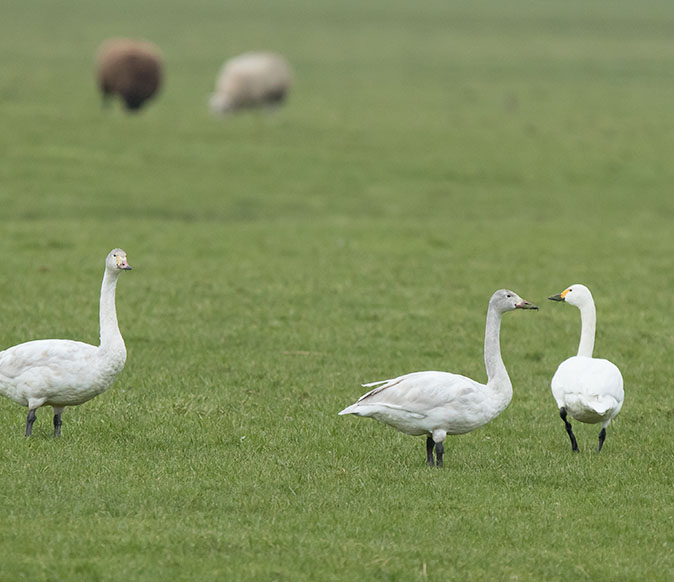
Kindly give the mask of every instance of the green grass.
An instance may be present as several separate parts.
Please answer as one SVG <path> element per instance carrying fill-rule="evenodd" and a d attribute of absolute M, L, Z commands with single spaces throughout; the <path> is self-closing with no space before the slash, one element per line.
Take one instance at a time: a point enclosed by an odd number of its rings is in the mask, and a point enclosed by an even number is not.
<path fill-rule="evenodd" d="M 674 6 L 669 2 L 476 2 L 290 1 L 271 3 L 229 2 L 11 2 L 0 20 L 0 227 L 2 235 L 2 347 L 37 338 L 62 337 L 97 342 L 98 291 L 106 252 L 121 245 L 134 269 L 118 282 L 118 314 L 128 350 L 127 367 L 108 393 L 64 414 L 63 438 L 53 441 L 50 410 L 40 410 L 31 440 L 22 437 L 26 410 L 3 398 L 0 404 L 0 580 L 671 580 L 674 576 L 674 456 L 669 428 L 674 416 L 672 307 L 674 99 Z M 449 370 L 484 380 L 481 349 L 487 299 L 499 287 L 509 287 L 542 307 L 539 313 L 518 312 L 504 316 L 501 347 L 514 385 L 514 401 L 498 419 L 472 434 L 447 439 L 444 471 L 424 467 L 424 443 L 377 423 L 335 414 L 363 393 L 360 383 L 423 369 Z M 600 455 L 594 451 L 599 427 L 574 424 L 582 454 L 573 456 L 548 386 L 557 364 L 576 350 L 580 327 L 578 310 L 544 300 L 577 281 L 593 289 L 599 313 L 595 355 L 610 358 L 622 369 L 627 398 Z M 275 49 L 289 56 L 297 78 L 289 104 L 276 116 L 246 115 L 224 121 L 210 118 L 205 102 L 224 57 L 252 48 Z M 93 54 L 102 38 L 122 35 L 147 37 L 162 46 L 168 75 L 163 95 L 138 116 L 125 116 L 118 107 L 103 113 L 93 83 Z"/>

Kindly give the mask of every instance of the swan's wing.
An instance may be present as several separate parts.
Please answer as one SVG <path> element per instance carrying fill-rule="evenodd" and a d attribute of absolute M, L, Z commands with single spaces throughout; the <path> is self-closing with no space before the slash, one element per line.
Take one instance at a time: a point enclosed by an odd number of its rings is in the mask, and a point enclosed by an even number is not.
<path fill-rule="evenodd" d="M 412 373 L 392 379 L 373 383 L 365 386 L 377 385 L 374 389 L 360 397 L 357 402 L 340 413 L 345 414 L 353 413 L 357 408 L 374 405 L 387 407 L 407 411 L 411 413 L 425 415 L 434 409 L 440 407 L 450 407 L 458 401 L 465 401 L 482 394 L 482 385 L 464 376 L 443 372 L 430 371 Z"/>
<path fill-rule="evenodd" d="M 365 399 L 386 389 L 396 385 L 402 381 L 406 376 L 402 376 L 396 378 L 387 380 L 372 382 L 373 383 L 362 384 L 362 387 L 371 387 L 376 386 L 376 387 L 360 397 L 357 401 L 361 401 Z"/>
<path fill-rule="evenodd" d="M 9 379 L 16 379 L 38 369 L 66 370 L 75 366 L 87 365 L 89 359 L 96 354 L 96 347 L 86 343 L 68 340 L 37 340 L 14 346 L 0 353 L 0 376 Z"/>
<path fill-rule="evenodd" d="M 593 359 L 593 366 L 589 371 L 585 380 L 587 387 L 587 393 L 591 395 L 600 397 L 607 396 L 612 397 L 618 400 L 622 401 L 624 397 L 623 380 L 622 376 L 618 368 L 610 361 L 603 359 Z"/>

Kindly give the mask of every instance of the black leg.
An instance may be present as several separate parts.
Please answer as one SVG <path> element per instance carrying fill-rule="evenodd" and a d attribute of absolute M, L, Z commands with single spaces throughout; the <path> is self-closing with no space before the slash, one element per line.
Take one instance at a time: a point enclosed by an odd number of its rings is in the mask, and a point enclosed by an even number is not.
<path fill-rule="evenodd" d="M 36 414 L 35 409 L 30 409 L 27 416 L 26 429 L 26 437 L 30 436 L 32 432 L 32 428 L 33 424 L 34 423 L 36 418 Z"/>
<path fill-rule="evenodd" d="M 53 418 L 54 430 L 54 437 L 57 437 L 61 436 L 61 425 L 62 427 L 61 413 L 55 413 Z"/>
<path fill-rule="evenodd" d="M 443 468 L 443 461 L 444 447 L 442 442 L 437 442 L 439 443 L 435 443 L 435 448 L 437 460 L 436 466 L 439 468 Z"/>
<path fill-rule="evenodd" d="M 599 434 L 598 452 L 600 452 L 604 443 L 606 436 L 606 428 L 602 428 L 602 429 Z"/>
<path fill-rule="evenodd" d="M 427 457 L 427 465 L 432 467 L 433 465 L 434 467 L 433 451 L 434 445 L 435 444 L 431 436 L 428 436 L 427 439 L 426 443 Z"/>
<path fill-rule="evenodd" d="M 567 420 L 567 413 L 566 408 L 562 407 L 559 412 L 560 412 L 560 416 L 565 423 L 565 427 L 571 441 L 572 451 L 579 452 L 579 451 L 576 439 L 573 433 L 571 424 Z"/>

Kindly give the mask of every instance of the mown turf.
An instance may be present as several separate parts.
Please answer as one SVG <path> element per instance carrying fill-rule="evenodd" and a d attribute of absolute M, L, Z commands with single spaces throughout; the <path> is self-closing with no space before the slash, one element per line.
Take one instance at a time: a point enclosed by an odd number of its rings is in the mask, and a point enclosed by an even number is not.
<path fill-rule="evenodd" d="M 40 0 L 4 5 L 0 22 L 0 109 L 1 347 L 45 336 L 97 341 L 98 289 L 106 252 L 122 245 L 134 269 L 118 281 L 118 314 L 128 350 L 127 367 L 109 392 L 64 414 L 63 437 L 53 441 L 50 410 L 40 410 L 31 440 L 22 437 L 26 411 L 4 398 L 0 403 L 0 580 L 670 580 L 674 575 L 674 458 L 669 427 L 674 417 L 671 325 L 674 116 L 674 7 L 668 2 L 495 2 L 410 4 L 406 2 L 181 2 L 51 3 Z M 514 401 L 498 419 L 473 434 L 447 439 L 444 471 L 425 468 L 423 442 L 371 421 L 335 415 L 364 391 L 358 384 L 422 369 L 449 370 L 484 379 L 481 349 L 486 303 L 494 289 L 508 286 L 542 307 L 539 313 L 508 313 L 503 320 L 502 349 L 514 386 Z M 573 456 L 548 386 L 557 364 L 576 351 L 580 324 L 577 310 L 544 299 L 578 281 L 593 289 L 598 309 L 597 356 L 610 357 L 623 371 L 627 399 L 600 455 L 596 454 L 598 427 L 574 424 L 582 454 Z M 279 49 L 293 63 L 297 78 L 290 102 L 279 114 L 215 120 L 206 111 L 207 96 L 224 57 L 250 48 Z M 93 83 L 93 53 L 102 38 L 122 35 L 147 37 L 163 47 L 168 75 L 163 95 L 137 117 L 101 108 Z"/>

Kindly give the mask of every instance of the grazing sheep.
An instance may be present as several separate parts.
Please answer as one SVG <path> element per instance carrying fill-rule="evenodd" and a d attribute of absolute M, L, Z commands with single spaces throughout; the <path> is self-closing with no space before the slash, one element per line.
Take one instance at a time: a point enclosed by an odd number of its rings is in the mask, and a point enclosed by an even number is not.
<path fill-rule="evenodd" d="M 97 79 L 105 104 L 110 96 L 117 94 L 124 101 L 127 111 L 135 111 L 141 108 L 145 101 L 153 97 L 157 92 L 162 82 L 162 61 L 160 52 L 157 47 L 146 41 L 127 39 L 111 39 L 104 42 L 99 49 L 97 57 Z"/>
<path fill-rule="evenodd" d="M 286 60 L 280 55 L 268 52 L 249 52 L 232 58 L 225 63 L 218 76 L 216 83 L 216 90 L 211 96 L 209 103 L 212 112 L 216 114 L 227 114 L 238 110 L 265 106 L 272 107 L 282 104 L 285 99 L 292 81 L 292 72 Z"/>

